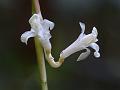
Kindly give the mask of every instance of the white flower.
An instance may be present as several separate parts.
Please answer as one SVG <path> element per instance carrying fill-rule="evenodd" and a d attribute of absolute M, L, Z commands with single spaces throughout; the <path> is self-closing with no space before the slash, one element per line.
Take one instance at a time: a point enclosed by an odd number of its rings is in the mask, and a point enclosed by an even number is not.
<path fill-rule="evenodd" d="M 60 59 L 56 62 L 55 63 L 53 56 L 52 58 L 51 49 L 51 44 L 49 39 L 51 38 L 51 35 L 49 30 L 52 30 L 54 27 L 54 23 L 46 19 L 43 20 L 41 14 L 41 13 L 37 14 L 34 14 L 29 20 L 29 22 L 31 26 L 31 30 L 29 31 L 27 31 L 21 35 L 21 40 L 22 42 L 27 44 L 28 39 L 32 37 L 36 37 L 39 38 L 40 42 L 41 43 L 43 48 L 44 48 L 45 57 L 48 62 L 52 67 L 56 68 L 61 66 L 64 61 L 63 59 Z"/>
<path fill-rule="evenodd" d="M 21 35 L 21 40 L 22 42 L 27 44 L 28 39 L 32 37 L 36 37 L 40 40 L 40 44 L 41 43 L 44 50 L 45 56 L 46 59 L 51 66 L 55 68 L 60 67 L 64 61 L 64 59 L 71 55 L 72 54 L 81 50 L 86 49 L 86 52 L 82 53 L 78 58 L 77 61 L 85 59 L 90 53 L 90 50 L 86 47 L 90 47 L 94 49 L 95 50 L 94 55 L 96 57 L 100 57 L 99 48 L 99 46 L 95 43 L 98 41 L 97 37 L 98 33 L 96 28 L 94 26 L 92 32 L 93 33 L 87 34 L 89 35 L 84 34 L 85 30 L 85 24 L 80 22 L 79 24 L 80 24 L 82 30 L 81 33 L 75 42 L 74 41 L 71 45 L 61 52 L 59 60 L 56 62 L 52 56 L 51 51 L 51 44 L 49 39 L 51 38 L 50 29 L 51 31 L 54 27 L 54 23 L 46 19 L 43 19 L 41 15 L 41 13 L 37 14 L 34 14 L 29 20 L 29 22 L 31 26 L 31 30 L 29 31 L 27 31 Z"/>
<path fill-rule="evenodd" d="M 50 29 L 51 31 L 54 27 L 54 23 L 46 19 L 43 20 L 41 17 L 41 14 L 33 14 L 33 15 L 29 20 L 29 22 L 31 26 L 31 30 L 29 31 L 27 31 L 21 35 L 21 40 L 22 42 L 27 44 L 28 39 L 32 37 L 38 37 L 44 49 L 52 50 L 51 49 L 51 44 L 49 40 L 51 38 Z"/>
<path fill-rule="evenodd" d="M 89 34 L 88 35 L 84 34 L 85 30 L 85 24 L 80 22 L 79 24 L 80 24 L 82 30 L 81 33 L 75 42 L 74 42 L 64 50 L 61 52 L 60 57 L 61 58 L 65 59 L 66 58 L 72 54 L 81 50 L 86 49 L 86 52 L 82 53 L 78 58 L 77 61 L 79 61 L 84 59 L 90 54 L 90 50 L 86 47 L 90 47 L 94 49 L 95 50 L 94 55 L 94 56 L 98 58 L 99 56 L 100 58 L 99 47 L 96 43 L 98 41 L 97 37 L 98 33 L 96 28 L 94 26 L 92 32 Z"/>

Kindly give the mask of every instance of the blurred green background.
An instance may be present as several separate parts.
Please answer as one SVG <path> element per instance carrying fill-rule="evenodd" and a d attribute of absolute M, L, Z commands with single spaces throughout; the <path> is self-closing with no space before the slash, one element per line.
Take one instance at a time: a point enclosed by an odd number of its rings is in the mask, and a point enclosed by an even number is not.
<path fill-rule="evenodd" d="M 60 68 L 56 69 L 50 67 L 46 61 L 48 81 L 49 90 L 114 90 L 112 89 L 119 90 L 120 88 L 120 31 L 120 0 L 40 0 L 43 17 L 52 21 L 55 23 L 55 29 L 51 32 L 52 36 L 51 40 L 52 46 L 52 53 L 57 60 L 59 57 L 60 52 L 73 42 L 79 36 L 80 30 L 79 21 L 85 22 L 86 26 L 86 33 L 90 33 L 94 25 L 98 29 L 99 35 L 98 37 L 99 41 L 101 57 L 97 59 L 93 56 L 93 51 L 88 58 L 79 62 L 75 62 L 80 52 L 72 55 L 66 59 L 64 64 Z M 31 29 L 30 28 L 28 21 L 31 16 L 31 0 L 0 0 L 0 90 L 40 90 L 39 77 L 39 72 L 35 53 L 35 49 L 33 39 L 29 39 L 27 47 L 24 43 L 21 43 L 20 38 L 21 34 L 26 31 Z"/>

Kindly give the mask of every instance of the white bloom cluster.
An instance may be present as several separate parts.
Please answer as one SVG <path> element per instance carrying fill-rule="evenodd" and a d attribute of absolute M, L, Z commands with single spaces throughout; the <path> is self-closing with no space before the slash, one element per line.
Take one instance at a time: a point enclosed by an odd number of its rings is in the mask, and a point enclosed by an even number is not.
<path fill-rule="evenodd" d="M 83 60 L 84 59 L 90 54 L 90 50 L 86 47 L 90 47 L 94 49 L 95 50 L 94 55 L 94 56 L 98 58 L 99 56 L 100 58 L 99 47 L 96 43 L 98 40 L 97 38 L 98 34 L 97 30 L 94 26 L 92 31 L 91 33 L 87 35 L 83 32 L 85 32 L 85 24 L 80 22 L 79 24 L 80 24 L 82 30 L 80 35 L 79 36 L 76 41 L 75 41 L 69 46 L 64 50 L 61 52 L 60 57 L 58 62 L 55 62 L 54 59 L 51 54 L 51 44 L 49 39 L 51 38 L 50 29 L 51 31 L 54 27 L 54 23 L 46 19 L 42 19 L 41 13 L 39 14 L 33 14 L 33 15 L 29 20 L 29 22 L 31 26 L 31 30 L 29 31 L 27 31 L 21 35 L 21 42 L 28 44 L 27 43 L 28 39 L 32 37 L 38 37 L 42 46 L 44 49 L 45 56 L 47 60 L 51 66 L 56 68 L 57 67 L 61 66 L 61 64 L 65 61 L 63 60 L 72 54 L 81 50 L 86 49 L 86 52 L 82 53 L 78 58 L 77 61 Z"/>

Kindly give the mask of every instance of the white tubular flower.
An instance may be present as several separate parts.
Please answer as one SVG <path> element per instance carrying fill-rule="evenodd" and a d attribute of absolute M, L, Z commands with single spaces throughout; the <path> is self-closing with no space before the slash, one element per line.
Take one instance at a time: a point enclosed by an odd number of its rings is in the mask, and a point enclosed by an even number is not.
<path fill-rule="evenodd" d="M 53 56 L 52 58 L 51 49 L 51 44 L 49 39 L 51 38 L 50 29 L 51 31 L 54 27 L 54 23 L 46 19 L 43 20 L 41 15 L 40 13 L 38 14 L 34 14 L 29 20 L 29 22 L 31 26 L 31 30 L 29 31 L 27 31 L 21 35 L 21 42 L 28 44 L 27 43 L 28 39 L 32 37 L 38 37 L 40 41 L 40 44 L 41 42 L 43 48 L 44 48 L 45 57 L 50 65 L 55 68 L 60 67 L 64 61 L 64 60 L 60 58 L 57 62 L 55 62 Z"/>
<path fill-rule="evenodd" d="M 84 59 L 90 54 L 90 50 L 86 47 L 90 47 L 94 49 L 95 50 L 94 55 L 94 56 L 98 58 L 99 56 L 100 58 L 99 47 L 95 42 L 99 41 L 98 40 L 97 37 L 98 33 L 96 28 L 94 26 L 92 32 L 89 34 L 88 35 L 84 34 L 85 28 L 85 24 L 80 22 L 79 24 L 80 24 L 82 30 L 80 35 L 79 36 L 76 41 L 75 41 L 69 46 L 64 50 L 61 52 L 60 57 L 61 58 L 65 59 L 66 58 L 72 54 L 81 50 L 86 49 L 86 52 L 82 53 L 78 58 L 77 61 L 79 61 Z"/>
<path fill-rule="evenodd" d="M 33 15 L 29 20 L 29 22 L 31 26 L 31 30 L 29 31 L 27 31 L 21 35 L 21 40 L 22 42 L 27 44 L 28 39 L 32 37 L 36 37 L 36 35 L 39 39 L 44 49 L 52 50 L 51 49 L 51 44 L 49 40 L 51 38 L 50 29 L 51 31 L 54 27 L 54 23 L 46 19 L 42 19 L 41 16 L 42 18 L 41 14 L 33 14 Z"/>

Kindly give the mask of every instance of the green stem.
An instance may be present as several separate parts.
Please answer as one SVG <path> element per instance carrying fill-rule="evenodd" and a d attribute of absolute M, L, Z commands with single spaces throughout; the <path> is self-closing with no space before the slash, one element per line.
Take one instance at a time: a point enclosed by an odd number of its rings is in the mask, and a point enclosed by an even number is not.
<path fill-rule="evenodd" d="M 41 82 L 42 90 L 48 90 L 47 81 L 46 71 L 44 58 L 43 49 L 38 38 L 37 37 L 33 40 L 35 40 L 35 45 L 37 57 L 39 67 L 40 71 L 40 76 Z"/>
<path fill-rule="evenodd" d="M 35 47 L 36 51 L 38 64 L 39 66 L 40 74 L 41 84 L 42 90 L 48 90 L 47 81 L 46 70 L 44 56 L 43 48 L 42 47 L 39 39 L 37 38 L 39 37 L 35 37 L 34 39 L 35 43 Z M 32 13 L 36 12 L 37 13 L 41 14 L 39 0 L 32 0 Z M 42 19 L 42 14 L 41 17 Z"/>

